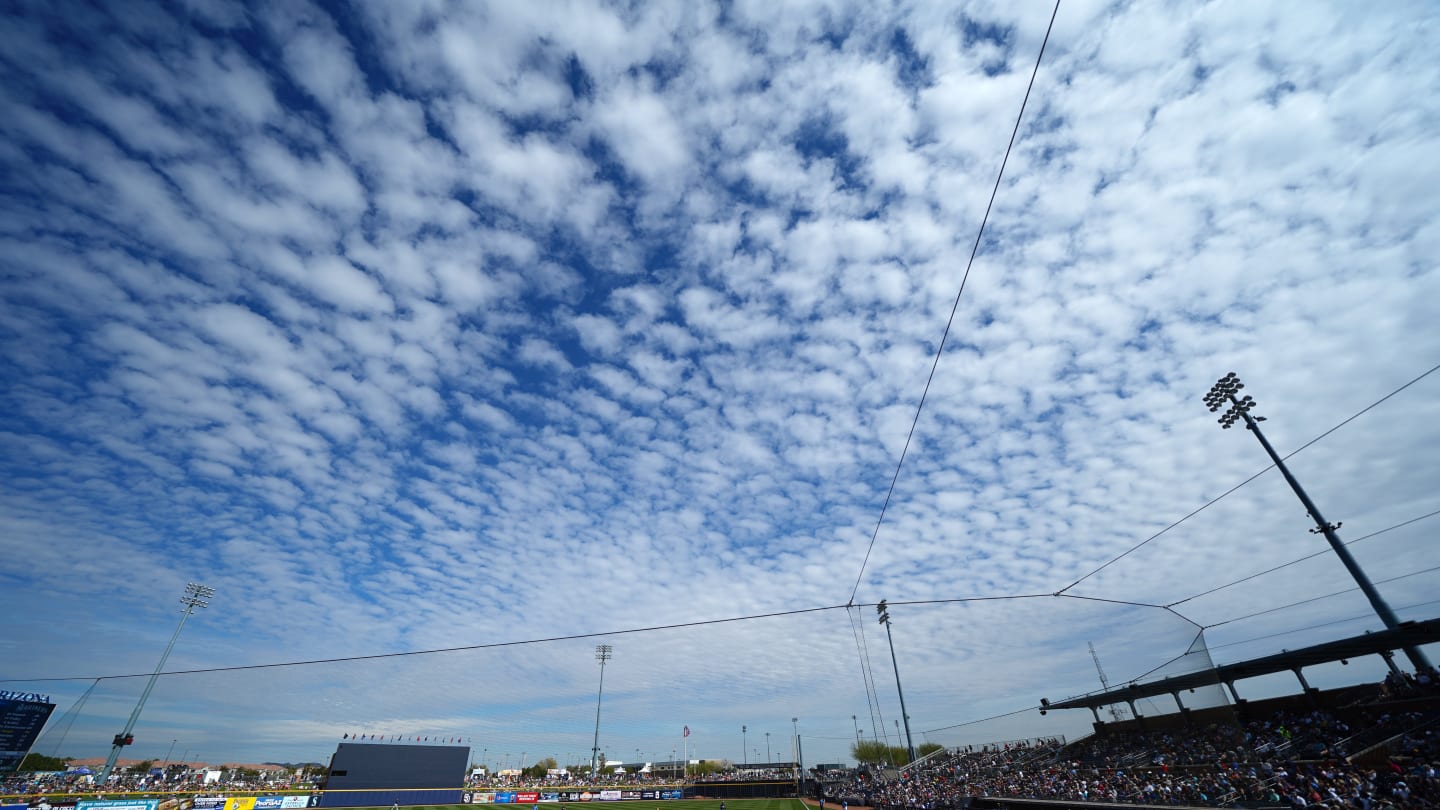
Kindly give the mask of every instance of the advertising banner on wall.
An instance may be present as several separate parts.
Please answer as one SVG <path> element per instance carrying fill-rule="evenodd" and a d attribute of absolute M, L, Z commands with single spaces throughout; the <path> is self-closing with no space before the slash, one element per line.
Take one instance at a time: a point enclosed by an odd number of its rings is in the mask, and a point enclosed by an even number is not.
<path fill-rule="evenodd" d="M 666 800 L 683 799 L 683 790 L 677 789 L 672 789 L 668 790 L 662 790 L 660 793 L 660 798 Z"/>
<path fill-rule="evenodd" d="M 619 801 L 622 797 L 622 792 L 619 790 L 606 789 L 599 792 L 599 799 L 602 801 Z"/>
<path fill-rule="evenodd" d="M 0 691 L 0 777 L 15 773 L 41 731 L 55 707 L 46 696 L 35 693 Z"/>
<path fill-rule="evenodd" d="M 134 800 L 82 800 L 77 803 L 77 810 L 157 810 L 159 799 L 136 799 Z"/>
<path fill-rule="evenodd" d="M 224 806 L 224 810 L 254 810 L 256 803 L 256 797 L 236 797 L 227 799 Z"/>
<path fill-rule="evenodd" d="M 478 804 L 490 804 L 495 802 L 496 796 L 495 792 L 476 792 L 471 794 L 471 802 Z"/>
<path fill-rule="evenodd" d="M 521 804 L 536 804 L 539 800 L 539 794 L 536 792 L 517 792 L 515 795 L 515 802 Z"/>
<path fill-rule="evenodd" d="M 292 795 L 290 796 L 271 796 L 259 797 L 255 798 L 254 810 L 298 810 L 309 807 L 309 797 L 301 795 Z"/>

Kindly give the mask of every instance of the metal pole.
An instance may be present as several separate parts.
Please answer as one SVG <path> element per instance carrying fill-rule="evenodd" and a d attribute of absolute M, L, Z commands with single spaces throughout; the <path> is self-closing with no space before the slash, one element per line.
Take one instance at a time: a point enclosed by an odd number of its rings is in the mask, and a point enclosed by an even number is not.
<path fill-rule="evenodd" d="M 748 765 L 748 761 L 746 737 L 747 727 L 742 724 L 742 764 Z"/>
<path fill-rule="evenodd" d="M 911 735 L 908 712 L 906 710 L 896 658 L 890 624 L 890 618 L 886 604 L 886 600 L 881 600 L 876 607 L 880 623 L 886 627 L 889 646 L 892 658 L 892 667 L 895 673 L 898 695 L 904 723 L 909 762 L 915 762 L 916 754 Z M 899 725 L 897 721 L 897 738 L 899 733 Z"/>
<path fill-rule="evenodd" d="M 1386 628 L 1393 631 L 1401 624 L 1393 611 L 1364 572 L 1335 531 L 1341 525 L 1328 522 L 1259 428 L 1258 419 L 1250 415 L 1249 410 L 1255 404 L 1253 398 L 1248 395 L 1238 400 L 1235 393 L 1244 386 L 1233 372 L 1217 382 L 1206 399 L 1213 413 L 1227 400 L 1233 405 L 1219 421 L 1225 429 L 1232 426 L 1238 413 L 1302 503 L 1308 514 L 1317 524 L 1310 532 L 1322 534 L 1366 597 Z M 1417 645 L 1402 648 L 1418 672 L 1429 669 L 1431 665 L 1423 651 Z"/>
<path fill-rule="evenodd" d="M 765 732 L 767 750 L 767 755 L 766 759 L 768 765 L 771 760 L 770 732 Z"/>
<path fill-rule="evenodd" d="M 893 645 L 893 639 L 889 622 L 885 622 L 892 659 L 892 667 L 896 673 L 897 691 L 903 718 L 908 752 L 910 762 L 915 762 L 916 755 L 909 723 L 909 716 L 906 709 L 900 678 L 898 674 L 898 666 Z"/>
<path fill-rule="evenodd" d="M 598 773 L 598 737 L 601 713 L 601 700 L 603 696 L 603 677 L 606 662 L 612 657 L 613 649 L 612 645 L 596 645 L 595 650 L 595 656 L 600 665 L 600 676 L 599 691 L 597 695 L 597 705 L 594 738 L 592 749 L 592 768 L 591 775 L 593 779 Z"/>
<path fill-rule="evenodd" d="M 798 718 L 792 716 L 793 744 L 793 752 L 795 756 L 796 769 L 795 773 L 796 783 L 797 799 L 802 798 L 801 789 L 801 782 L 803 770 L 803 757 L 800 750 L 800 737 L 798 733 Z"/>
<path fill-rule="evenodd" d="M 214 589 L 195 583 L 188 583 L 180 602 L 185 606 L 182 617 L 157 665 L 122 731 L 115 739 L 105 765 L 98 776 L 97 783 L 103 788 L 117 761 L 142 711 L 186 621 L 196 608 L 203 608 L 209 605 L 207 600 L 214 594 Z"/>

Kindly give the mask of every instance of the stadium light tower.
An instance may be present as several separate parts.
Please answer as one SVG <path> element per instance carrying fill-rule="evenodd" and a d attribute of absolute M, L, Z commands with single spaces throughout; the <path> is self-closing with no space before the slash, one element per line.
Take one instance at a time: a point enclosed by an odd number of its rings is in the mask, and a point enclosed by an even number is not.
<path fill-rule="evenodd" d="M 796 766 L 796 781 L 797 799 L 802 798 L 803 758 L 803 752 L 801 746 L 800 736 L 798 732 L 798 717 L 792 717 L 792 727 L 794 734 L 794 750 Z"/>
<path fill-rule="evenodd" d="M 592 764 L 591 777 L 598 775 L 599 764 L 598 760 L 599 756 L 598 739 L 601 711 L 601 701 L 603 697 L 603 677 L 606 662 L 613 657 L 613 645 L 603 644 L 595 646 L 595 659 L 600 665 L 600 674 L 599 691 L 597 695 L 597 707 L 594 738 L 592 749 Z"/>
<path fill-rule="evenodd" d="M 747 747 L 746 738 L 747 726 L 742 725 L 742 764 L 748 765 Z"/>
<path fill-rule="evenodd" d="M 1250 411 L 1256 403 L 1250 395 L 1237 398 L 1236 393 L 1245 387 L 1235 373 L 1231 372 L 1218 380 L 1203 399 L 1211 412 L 1216 412 L 1228 403 L 1229 407 L 1218 421 L 1225 430 L 1243 419 L 1247 429 L 1252 432 L 1302 503 L 1308 514 L 1317 524 L 1309 532 L 1323 535 L 1366 597 L 1386 628 L 1392 630 L 1399 626 L 1399 620 L 1339 537 L 1336 531 L 1342 524 L 1327 522 L 1311 499 L 1259 428 L 1258 422 L 1265 421 L 1265 416 L 1251 416 Z M 1429 669 L 1430 665 L 1428 658 L 1418 646 L 1408 646 L 1403 648 L 1417 672 Z"/>
<path fill-rule="evenodd" d="M 117 761 L 124 747 L 133 743 L 132 731 L 142 711 L 187 619 L 194 611 L 208 606 L 208 601 L 214 594 L 214 588 L 192 582 L 187 584 L 180 601 L 183 606 L 182 617 L 132 713 L 120 734 L 115 735 L 110 753 L 104 766 L 98 777 L 98 784 L 103 788 Z"/>
<path fill-rule="evenodd" d="M 886 627 L 890 650 L 892 657 L 892 667 L 894 668 L 901 711 L 904 722 L 909 761 L 914 762 L 916 758 L 916 753 L 911 736 L 909 717 L 905 707 L 893 642 L 893 638 L 891 634 L 890 617 L 888 613 L 887 600 L 882 599 L 876 606 L 876 611 L 879 616 L 878 622 Z"/>

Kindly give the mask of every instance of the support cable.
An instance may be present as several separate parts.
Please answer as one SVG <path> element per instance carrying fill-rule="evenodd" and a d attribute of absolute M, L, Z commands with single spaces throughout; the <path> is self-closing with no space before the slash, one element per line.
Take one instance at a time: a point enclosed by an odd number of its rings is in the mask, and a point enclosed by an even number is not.
<path fill-rule="evenodd" d="M 1056 592 L 1057 596 L 1062 594 L 1168 532 L 1251 482 L 1274 468 L 1275 464 L 1270 464 L 1201 506 L 1165 527 Z M 1440 369 L 1440 365 L 1435 365 L 1429 369 L 1343 420 L 1284 456 L 1281 460 L 1288 460 L 1403 391 Z"/>
<path fill-rule="evenodd" d="M 1060 6 L 1060 0 L 1056 0 L 1052 13 L 1003 158 L 997 175 L 948 319 L 936 352 L 913 419 L 893 475 L 868 547 L 849 600 L 853 602 L 863 577 L 898 481 L 906 457 L 949 335 L 984 233 L 985 228 L 999 190 L 1006 165 L 1018 135 L 1018 131 Z"/>

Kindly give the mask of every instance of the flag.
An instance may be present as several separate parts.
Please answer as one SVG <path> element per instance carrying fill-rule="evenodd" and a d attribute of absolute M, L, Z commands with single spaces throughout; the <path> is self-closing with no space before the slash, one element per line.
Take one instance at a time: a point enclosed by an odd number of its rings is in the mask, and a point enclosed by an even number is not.
<path fill-rule="evenodd" d="M 348 739 L 349 737 L 348 733 L 347 733 L 342 736 L 342 739 Z"/>
<path fill-rule="evenodd" d="M 683 730 L 682 738 L 690 736 L 690 730 L 686 724 Z"/>

